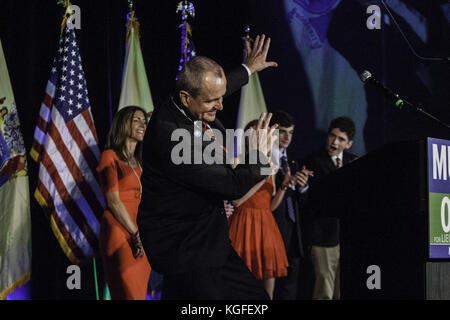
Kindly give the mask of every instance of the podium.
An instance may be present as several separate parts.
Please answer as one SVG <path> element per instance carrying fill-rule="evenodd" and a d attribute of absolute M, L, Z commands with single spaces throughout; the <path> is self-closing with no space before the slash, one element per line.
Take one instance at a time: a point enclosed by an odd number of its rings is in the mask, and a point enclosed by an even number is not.
<path fill-rule="evenodd" d="M 321 216 L 336 217 L 340 219 L 341 281 L 341 299 L 450 299 L 450 262 L 449 247 L 450 211 L 445 192 L 450 193 L 450 141 L 429 138 L 425 140 L 393 143 L 376 150 L 337 170 L 327 176 L 311 190 L 310 197 L 311 203 L 319 201 L 321 210 L 315 214 Z M 439 222 L 443 225 L 442 239 L 434 234 L 440 227 Z M 434 175 L 438 183 L 439 189 L 429 181 Z M 432 245 L 434 240 L 443 242 Z M 440 203 L 436 204 L 436 194 Z"/>

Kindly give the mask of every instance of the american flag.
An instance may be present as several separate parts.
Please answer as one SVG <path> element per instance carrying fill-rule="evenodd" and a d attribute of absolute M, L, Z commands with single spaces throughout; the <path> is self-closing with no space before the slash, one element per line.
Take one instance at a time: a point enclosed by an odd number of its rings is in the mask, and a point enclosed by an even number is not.
<path fill-rule="evenodd" d="M 100 226 L 99 221 L 105 207 L 105 203 L 96 174 L 96 167 L 100 158 L 100 151 L 98 147 L 98 140 L 90 107 L 87 88 L 74 30 L 66 27 L 60 38 L 58 51 L 51 70 L 51 75 L 47 85 L 44 100 L 41 106 L 38 122 L 35 131 L 31 155 L 34 160 L 40 161 L 38 181 L 34 196 L 49 216 L 52 229 L 63 250 L 72 263 L 78 264 L 83 263 L 94 254 L 98 246 L 98 237 Z"/>

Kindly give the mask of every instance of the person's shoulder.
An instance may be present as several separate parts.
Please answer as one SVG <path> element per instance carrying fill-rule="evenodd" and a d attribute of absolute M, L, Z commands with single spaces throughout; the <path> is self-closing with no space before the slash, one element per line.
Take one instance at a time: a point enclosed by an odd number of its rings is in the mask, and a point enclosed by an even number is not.
<path fill-rule="evenodd" d="M 117 155 L 113 149 L 107 149 L 103 151 L 101 156 L 102 158 L 106 158 L 117 159 Z"/>
<path fill-rule="evenodd" d="M 316 173 L 324 171 L 324 170 L 328 165 L 328 161 L 332 161 L 325 149 L 322 150 L 318 150 L 305 157 L 304 163 L 307 169 L 315 171 Z"/>
<path fill-rule="evenodd" d="M 149 126 L 156 126 L 164 128 L 168 126 L 171 127 L 175 127 L 177 120 L 178 116 L 177 112 L 181 114 L 180 110 L 177 110 L 172 97 L 170 96 L 160 101 L 157 108 L 152 115 L 150 121 Z"/>
<path fill-rule="evenodd" d="M 155 110 L 155 112 L 158 112 L 166 110 L 167 106 L 172 104 L 173 102 L 173 95 L 168 95 L 159 100 L 157 106 Z"/>
<path fill-rule="evenodd" d="M 354 159 L 358 158 L 358 156 L 352 153 L 345 151 L 344 152 L 344 157 L 346 157 L 349 161 L 356 160 Z"/>
<path fill-rule="evenodd" d="M 168 108 L 171 102 L 170 97 L 165 97 L 165 98 L 159 101 L 155 109 L 152 114 L 150 119 L 150 123 L 157 121 L 164 117 L 168 110 Z"/>
<path fill-rule="evenodd" d="M 161 111 L 155 115 L 155 118 L 152 118 L 150 123 L 149 124 L 149 129 L 153 132 L 157 132 L 158 135 L 166 133 L 170 133 L 174 130 L 178 128 L 179 126 L 176 119 L 171 114 L 166 111 Z"/>
<path fill-rule="evenodd" d="M 113 149 L 107 149 L 102 152 L 101 157 L 100 163 L 109 163 L 117 161 L 119 159 L 116 153 Z"/>
<path fill-rule="evenodd" d="M 150 120 L 144 140 L 144 152 L 147 152 L 147 148 L 152 148 L 157 144 L 161 150 L 166 148 L 163 146 L 169 147 L 170 142 L 176 137 L 176 129 L 184 129 L 188 128 L 188 124 L 184 124 L 183 116 L 173 103 L 173 102 L 168 99 L 164 104 L 160 105 L 156 111 L 152 114 L 152 118 Z M 184 137 L 185 133 L 180 131 L 180 135 Z M 162 142 L 165 145 L 161 145 Z"/>

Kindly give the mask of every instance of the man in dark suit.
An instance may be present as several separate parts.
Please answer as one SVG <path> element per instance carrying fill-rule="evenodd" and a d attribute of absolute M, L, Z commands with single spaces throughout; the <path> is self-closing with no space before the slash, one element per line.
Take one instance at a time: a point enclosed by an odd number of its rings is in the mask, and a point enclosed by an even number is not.
<path fill-rule="evenodd" d="M 287 153 L 287 149 L 291 143 L 295 127 L 295 119 L 288 113 L 282 110 L 273 112 L 271 121 L 271 125 L 278 124 L 279 136 L 279 148 L 277 154 L 274 154 L 280 168 L 276 175 L 275 183 L 277 188 L 285 188 L 285 193 L 279 206 L 273 212 L 276 221 L 283 239 L 289 263 L 288 272 L 287 276 L 276 279 L 274 295 L 274 299 L 279 300 L 296 300 L 299 296 L 299 278 L 301 270 L 301 258 L 304 257 L 304 246 L 302 236 L 300 207 L 304 200 L 305 193 L 307 189 L 308 178 L 313 173 L 304 169 L 300 171 L 296 162 L 288 158 Z M 282 185 L 286 175 L 291 176 L 290 185 L 286 187 Z"/>
<path fill-rule="evenodd" d="M 141 240 L 152 268 L 163 275 L 162 299 L 267 299 L 266 292 L 234 250 L 228 236 L 228 226 L 223 203 L 224 199 L 237 199 L 245 195 L 250 188 L 271 173 L 262 171 L 268 167 L 267 151 L 261 150 L 261 143 L 250 152 L 258 155 L 261 162 L 254 164 L 239 164 L 235 169 L 224 163 L 207 164 L 202 158 L 198 163 L 195 158 L 196 153 L 202 155 L 211 142 L 203 138 L 196 144 L 195 139 L 204 135 L 212 136 L 225 130 L 216 117 L 216 113 L 223 109 L 222 102 L 223 96 L 237 90 L 248 81 L 249 74 L 277 64 L 265 61 L 271 40 L 257 36 L 252 49 L 247 43 L 247 58 L 245 64 L 225 77 L 222 68 L 214 61 L 205 57 L 193 57 L 184 67 L 178 76 L 176 94 L 165 101 L 153 113 L 144 139 L 143 172 L 142 178 L 143 194 L 138 217 L 138 224 Z M 270 119 L 270 114 L 265 121 L 261 116 L 258 126 L 267 132 Z M 187 148 L 179 148 L 180 144 L 187 144 Z M 179 143 L 180 136 L 185 138 Z"/>
<path fill-rule="evenodd" d="M 321 202 L 308 203 L 312 223 L 309 230 L 309 238 L 311 246 L 311 257 L 315 275 L 315 282 L 313 294 L 313 299 L 340 299 L 340 272 L 339 261 L 340 257 L 339 238 L 339 219 L 327 217 L 318 217 L 321 207 Z M 339 117 L 331 121 L 329 128 L 325 148 L 318 153 L 309 158 L 306 163 L 308 169 L 314 171 L 314 176 L 310 181 L 310 189 L 308 193 L 318 191 L 315 187 L 323 177 L 344 165 L 356 159 L 356 156 L 346 151 L 352 146 L 355 130 L 354 122 L 349 117 Z M 320 199 L 322 203 L 326 201 L 326 194 L 313 198 Z"/>

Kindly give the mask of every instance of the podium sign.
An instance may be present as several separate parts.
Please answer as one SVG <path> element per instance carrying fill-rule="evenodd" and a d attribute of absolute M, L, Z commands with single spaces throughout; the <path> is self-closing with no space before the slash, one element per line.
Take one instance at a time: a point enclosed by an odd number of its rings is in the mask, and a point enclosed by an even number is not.
<path fill-rule="evenodd" d="M 428 147 L 428 175 L 429 209 L 429 258 L 450 258 L 450 141 L 433 138 L 428 138 L 427 149 Z"/>

